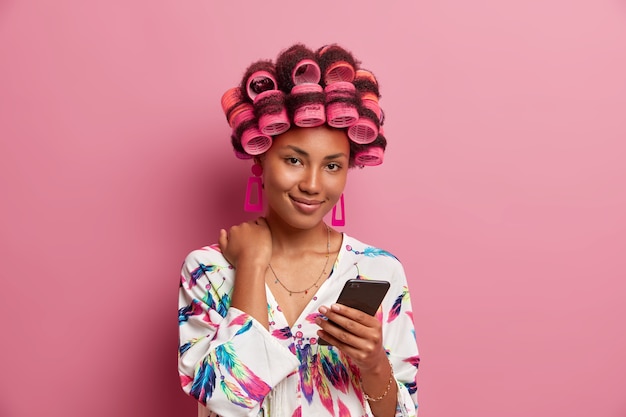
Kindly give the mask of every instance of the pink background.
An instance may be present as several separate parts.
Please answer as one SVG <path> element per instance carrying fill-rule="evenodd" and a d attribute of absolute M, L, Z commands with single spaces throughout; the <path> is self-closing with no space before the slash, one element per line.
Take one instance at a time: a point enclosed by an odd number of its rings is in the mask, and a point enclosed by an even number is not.
<path fill-rule="evenodd" d="M 394 252 L 403 262 L 410 280 L 422 361 L 419 379 L 421 417 L 495 416 L 626 416 L 626 183 L 626 3 L 622 0 L 569 0 L 380 2 L 346 1 L 235 3 L 204 1 L 23 2 L 0 1 L 0 240 L 1 274 L 0 416 L 194 416 L 195 405 L 179 388 L 176 367 L 176 295 L 180 265 L 187 251 L 216 240 L 217 230 L 246 218 L 241 208 L 249 164 L 231 158 L 228 128 L 219 104 L 222 92 L 238 83 L 245 67 L 255 59 L 275 57 L 279 50 L 299 40 L 314 48 L 333 41 L 348 46 L 381 81 L 389 144 L 384 166 L 351 172 L 347 191 L 348 233 Z"/>

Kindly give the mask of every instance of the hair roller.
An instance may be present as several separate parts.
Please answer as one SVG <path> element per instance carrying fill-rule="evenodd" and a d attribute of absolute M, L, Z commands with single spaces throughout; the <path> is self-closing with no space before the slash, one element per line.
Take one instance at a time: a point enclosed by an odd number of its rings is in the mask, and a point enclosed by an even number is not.
<path fill-rule="evenodd" d="M 242 146 L 246 152 L 251 155 L 257 155 L 261 154 L 265 152 L 271 147 L 272 141 L 271 137 L 262 133 L 256 126 L 252 126 L 245 130 L 244 130 L 241 136 L 241 142 Z"/>
<path fill-rule="evenodd" d="M 303 59 L 296 64 L 292 71 L 292 80 L 295 86 L 307 83 L 311 83 L 318 84 L 320 80 L 321 76 L 321 71 L 317 62 L 311 59 Z"/>
<path fill-rule="evenodd" d="M 323 77 L 323 84 L 326 85 L 337 82 L 352 82 L 355 78 L 355 71 L 358 65 L 351 53 L 337 45 L 333 44 L 322 47 L 316 53 Z"/>
<path fill-rule="evenodd" d="M 378 108 L 378 104 L 370 100 L 362 100 L 362 105 L 358 108 L 359 120 L 348 128 L 348 135 L 350 139 L 359 144 L 368 144 L 374 141 L 378 137 L 379 132 L 378 128 L 379 124 L 378 114 L 377 110 L 373 109 L 374 103 Z"/>
<path fill-rule="evenodd" d="M 276 60 L 276 75 L 279 87 L 284 92 L 288 94 L 296 84 L 300 84 L 308 82 L 313 83 L 318 83 L 321 77 L 321 71 L 315 60 L 315 54 L 305 46 L 301 44 L 296 44 L 281 53 Z"/>
<path fill-rule="evenodd" d="M 278 84 L 276 80 L 276 73 L 274 65 L 271 61 L 258 61 L 250 66 L 247 70 L 244 76 L 241 89 L 246 92 L 247 96 L 253 103 L 255 115 L 259 122 L 259 128 L 262 133 L 268 135 L 277 135 L 289 130 L 290 124 L 284 102 L 284 95 L 278 88 Z"/>
<path fill-rule="evenodd" d="M 241 142 L 235 134 L 234 132 L 232 135 L 231 133 L 231 145 L 232 143 L 234 153 L 237 158 L 240 159 L 244 160 L 253 158 L 253 156 L 246 153 L 242 146 L 241 147 Z"/>
<path fill-rule="evenodd" d="M 239 139 L 241 146 L 246 153 L 252 155 L 258 155 L 268 150 L 271 146 L 272 141 L 270 137 L 261 132 L 258 127 L 257 121 L 252 110 L 246 110 L 237 115 L 234 121 L 234 136 Z"/>
<path fill-rule="evenodd" d="M 242 92 L 246 93 L 248 99 L 252 102 L 257 95 L 268 90 L 274 90 L 278 88 L 276 78 L 276 73 L 274 64 L 270 61 L 266 60 L 262 60 L 254 63 L 248 67 L 245 73 L 240 87 Z"/>
<path fill-rule="evenodd" d="M 326 116 L 328 125 L 337 128 L 343 128 L 351 126 L 358 121 L 359 117 L 357 108 L 358 102 L 354 85 L 350 82 L 339 81 L 328 85 L 324 89 L 326 96 Z"/>
<path fill-rule="evenodd" d="M 252 105 L 245 100 L 242 93 L 241 89 L 238 87 L 234 87 L 225 92 L 221 100 L 221 105 L 230 126 L 234 129 L 234 121 L 237 115 L 246 110 L 251 110 L 253 109 Z"/>
<path fill-rule="evenodd" d="M 375 94 L 377 99 L 380 98 L 379 88 L 377 80 L 374 75 L 369 70 L 360 69 L 356 71 L 354 82 L 355 86 L 359 92 L 370 92 Z"/>
<path fill-rule="evenodd" d="M 254 107 L 255 113 L 259 121 L 259 128 L 261 132 L 267 135 L 278 135 L 287 131 L 291 126 L 285 105 L 285 97 L 283 92 L 279 90 L 269 90 L 261 93 L 254 98 Z"/>
<path fill-rule="evenodd" d="M 325 123 L 326 119 L 325 108 L 325 95 L 322 88 L 319 84 L 310 83 L 307 83 L 294 86 L 291 93 L 288 97 L 288 107 L 293 109 L 293 120 L 296 125 L 300 127 L 315 127 Z"/>
<path fill-rule="evenodd" d="M 382 164 L 383 160 L 384 152 L 386 148 L 387 142 L 384 136 L 378 135 L 376 139 L 371 143 L 367 145 L 355 145 L 353 150 L 354 156 L 354 164 L 362 166 L 374 166 Z"/>
<path fill-rule="evenodd" d="M 272 137 L 282 134 L 294 126 L 305 128 L 319 126 L 325 123 L 332 128 L 343 129 L 350 140 L 350 166 L 369 166 L 382 164 L 386 142 L 383 131 L 384 113 L 379 104 L 380 95 L 378 81 L 372 72 L 360 68 L 360 62 L 355 59 L 351 52 L 336 44 L 326 45 L 314 51 L 299 43 L 281 51 L 274 63 L 270 60 L 259 60 L 248 67 L 238 86 L 227 91 L 222 97 L 222 108 L 232 129 L 231 143 L 237 158 L 248 159 L 266 152 L 273 143 Z"/>
<path fill-rule="evenodd" d="M 356 154 L 354 158 L 354 162 L 356 165 L 367 166 L 374 166 L 382 164 L 383 161 L 384 151 L 381 147 L 371 147 Z"/>

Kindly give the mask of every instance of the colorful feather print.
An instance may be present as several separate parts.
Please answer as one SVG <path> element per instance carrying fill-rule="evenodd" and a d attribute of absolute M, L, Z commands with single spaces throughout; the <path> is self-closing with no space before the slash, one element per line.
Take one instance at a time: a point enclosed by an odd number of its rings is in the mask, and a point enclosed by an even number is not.
<path fill-rule="evenodd" d="M 293 412 L 291 417 L 301 417 L 302 415 L 302 410 L 301 406 L 298 406 Z"/>
<path fill-rule="evenodd" d="M 340 360 L 339 356 L 335 350 L 322 346 L 318 350 L 319 361 L 324 375 L 333 387 L 344 393 L 347 393 L 349 387 L 350 379 L 347 370 L 344 365 Z"/>
<path fill-rule="evenodd" d="M 260 403 L 270 390 L 270 387 L 245 365 L 237 356 L 230 341 L 217 347 L 215 353 L 220 366 L 235 379 L 240 386 L 248 395 L 252 399 Z"/>
<path fill-rule="evenodd" d="M 201 278 L 203 274 L 212 272 L 216 271 L 219 267 L 214 265 L 206 265 L 199 263 L 198 267 L 191 271 L 190 276 L 189 288 L 191 288 L 197 284 L 197 280 Z"/>
<path fill-rule="evenodd" d="M 296 351 L 297 357 L 300 362 L 299 371 L 300 381 L 300 385 L 302 392 L 304 396 L 307 400 L 310 405 L 312 403 L 313 395 L 313 381 L 312 379 L 310 362 L 311 356 L 311 348 L 310 344 L 306 344 L 302 347 L 296 347 Z"/>
<path fill-rule="evenodd" d="M 179 309 L 178 314 L 179 314 L 178 319 L 179 325 L 180 325 L 187 321 L 189 317 L 195 315 L 199 315 L 203 313 L 202 307 L 199 304 L 198 300 L 194 299 L 190 304 L 186 306 Z"/>
<path fill-rule="evenodd" d="M 181 355 L 181 356 L 194 344 L 191 342 L 187 342 L 179 347 L 179 355 Z"/>
<path fill-rule="evenodd" d="M 348 245 L 346 247 L 346 251 L 350 251 L 358 255 L 362 254 L 369 257 L 384 256 L 391 257 L 397 259 L 394 255 L 389 252 L 382 249 L 377 248 L 373 247 L 367 247 L 362 251 L 355 250 L 352 246 Z"/>
<path fill-rule="evenodd" d="M 216 308 L 217 312 L 223 317 L 225 317 L 230 306 L 231 302 L 230 295 L 226 293 L 219 298 L 219 301 Z"/>
<path fill-rule="evenodd" d="M 280 329 L 276 329 L 272 331 L 272 336 L 273 336 L 281 340 L 286 340 L 293 337 L 291 331 L 290 327 L 286 326 L 286 327 Z"/>
<path fill-rule="evenodd" d="M 186 387 L 188 385 L 193 382 L 193 378 L 183 374 L 179 374 L 179 376 L 181 384 L 182 387 Z"/>
<path fill-rule="evenodd" d="M 324 378 L 322 378 L 323 374 L 322 366 L 319 361 L 319 355 L 315 354 L 313 357 L 313 362 L 311 368 L 311 378 L 317 391 L 318 395 L 323 406 L 328 410 L 331 415 L 335 414 L 334 413 L 333 401 L 329 386 Z"/>
<path fill-rule="evenodd" d="M 415 382 L 411 382 L 409 383 L 404 383 L 408 391 L 411 395 L 417 392 L 417 383 Z"/>
<path fill-rule="evenodd" d="M 347 407 L 340 399 L 338 402 L 339 413 L 338 417 L 351 417 L 351 415 L 348 408 Z"/>
<path fill-rule="evenodd" d="M 251 322 L 250 316 L 244 313 L 245 314 L 240 314 L 231 320 L 229 327 L 234 326 L 241 325 L 245 325 L 249 322 Z"/>
<path fill-rule="evenodd" d="M 215 386 L 216 381 L 215 366 L 215 357 L 212 351 L 201 362 L 198 368 L 192 385 L 190 390 L 190 394 L 203 404 L 206 405 L 206 400 L 212 396 Z"/>
<path fill-rule="evenodd" d="M 420 357 L 416 355 L 416 356 L 409 357 L 403 360 L 403 361 L 408 363 L 415 367 L 417 369 L 419 368 L 420 358 Z"/>
<path fill-rule="evenodd" d="M 307 315 L 305 319 L 308 323 L 312 323 L 314 324 L 316 319 L 319 317 L 323 317 L 323 315 L 322 314 L 318 312 L 314 312 Z"/>
<path fill-rule="evenodd" d="M 360 372 L 359 368 L 350 363 L 349 359 L 348 361 L 350 369 L 350 380 L 353 389 L 356 395 L 360 402 L 364 407 L 365 401 L 362 390 Z"/>
<path fill-rule="evenodd" d="M 239 335 L 244 333 L 246 332 L 252 327 L 253 323 L 252 319 L 250 318 L 248 318 L 246 322 L 243 325 L 236 333 L 235 335 Z"/>
<path fill-rule="evenodd" d="M 237 386 L 233 383 L 222 379 L 220 383 L 220 386 L 225 395 L 230 402 L 241 407 L 250 409 L 255 406 L 255 402 L 248 399 L 246 395 L 239 390 Z"/>
<path fill-rule="evenodd" d="M 393 304 L 388 317 L 387 322 L 389 323 L 396 319 L 399 315 L 402 307 L 403 301 L 404 303 L 406 297 L 408 301 L 408 289 L 405 285 L 402 292 L 396 299 Z"/>
<path fill-rule="evenodd" d="M 202 300 L 209 308 L 210 309 L 216 309 L 216 304 L 212 295 L 210 291 L 207 291 L 205 295 L 202 299 Z"/>
<path fill-rule="evenodd" d="M 213 282 L 214 281 L 209 280 L 209 282 L 206 286 L 206 295 L 201 299 L 212 309 L 217 310 L 219 314 L 225 318 L 226 312 L 230 305 L 230 296 L 226 293 L 220 296 L 220 292 L 219 291 L 223 283 L 216 287 Z M 212 294 L 213 294 L 217 297 L 218 303 L 216 304 Z"/>

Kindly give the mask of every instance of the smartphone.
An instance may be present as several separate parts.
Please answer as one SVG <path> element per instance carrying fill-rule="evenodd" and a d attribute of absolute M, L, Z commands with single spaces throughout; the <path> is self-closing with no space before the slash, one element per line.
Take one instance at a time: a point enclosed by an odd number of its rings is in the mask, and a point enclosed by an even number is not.
<path fill-rule="evenodd" d="M 372 316 L 376 313 L 390 286 L 390 283 L 386 281 L 374 280 L 350 279 L 345 284 L 336 302 L 336 303 L 360 310 Z M 320 338 L 317 342 L 322 345 L 328 345 L 328 342 Z"/>

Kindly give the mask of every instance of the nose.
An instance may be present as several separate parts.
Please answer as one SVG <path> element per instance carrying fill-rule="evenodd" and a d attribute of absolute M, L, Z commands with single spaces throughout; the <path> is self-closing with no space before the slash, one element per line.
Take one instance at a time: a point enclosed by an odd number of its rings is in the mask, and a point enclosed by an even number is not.
<path fill-rule="evenodd" d="M 304 171 L 303 176 L 300 182 L 299 187 L 302 192 L 309 194 L 316 194 L 320 192 L 321 186 L 321 180 L 319 171 L 312 167 L 308 167 Z"/>

